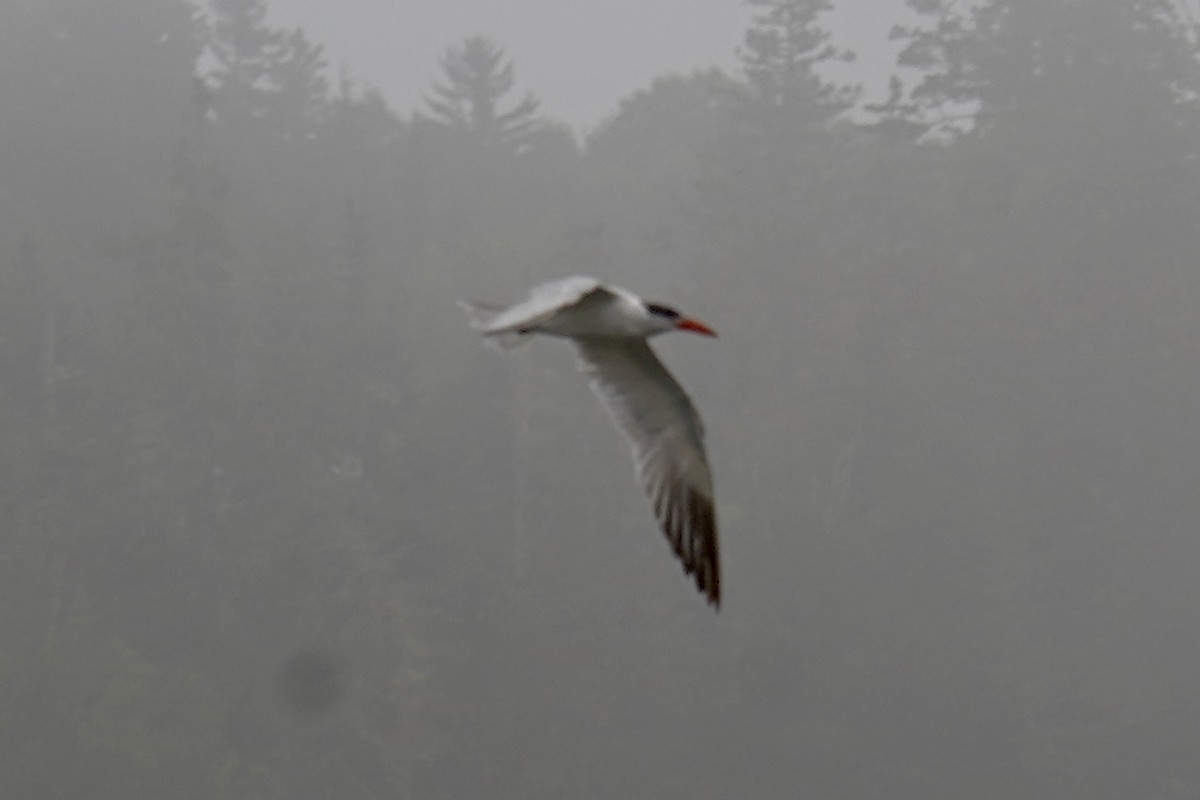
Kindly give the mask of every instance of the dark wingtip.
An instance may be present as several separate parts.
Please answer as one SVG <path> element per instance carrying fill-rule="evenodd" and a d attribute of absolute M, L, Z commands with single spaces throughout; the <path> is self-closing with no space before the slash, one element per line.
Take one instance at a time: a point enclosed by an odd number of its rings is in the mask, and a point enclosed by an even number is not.
<path fill-rule="evenodd" d="M 684 516 L 692 523 L 686 530 L 681 520 L 674 521 L 676 525 L 664 524 L 664 530 L 686 574 L 691 576 L 697 588 L 715 610 L 719 610 L 721 603 L 721 586 L 719 552 L 715 511 L 712 499 L 699 492 L 689 491 L 686 498 L 688 513 Z"/>
<path fill-rule="evenodd" d="M 708 603 L 713 607 L 714 611 L 719 611 L 721 606 L 721 592 L 718 555 L 715 545 L 715 528 L 713 534 L 713 541 L 714 545 L 711 555 L 695 573 L 697 587 L 705 596 Z"/>

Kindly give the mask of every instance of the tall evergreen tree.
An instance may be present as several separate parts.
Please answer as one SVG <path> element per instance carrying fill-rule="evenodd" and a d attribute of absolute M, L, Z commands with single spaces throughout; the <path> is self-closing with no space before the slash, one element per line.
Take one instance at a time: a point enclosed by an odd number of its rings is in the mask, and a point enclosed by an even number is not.
<path fill-rule="evenodd" d="M 747 121 L 748 131 L 761 138 L 755 149 L 782 163 L 793 157 L 798 149 L 820 137 L 830 121 L 852 104 L 856 92 L 831 84 L 820 75 L 819 66 L 831 60 L 852 58 L 849 54 L 838 51 L 832 44 L 830 34 L 821 24 L 821 16 L 833 7 L 832 0 L 746 0 L 754 12 L 738 54 L 747 88 L 738 112 Z"/>
<path fill-rule="evenodd" d="M 266 26 L 265 20 L 268 8 L 266 0 L 211 0 L 211 22 L 206 41 L 209 53 L 217 64 L 210 77 L 216 86 L 225 96 L 225 103 L 232 108 L 243 107 L 251 116 L 260 113 L 260 96 L 269 90 L 273 62 L 282 48 L 283 34 Z"/>
<path fill-rule="evenodd" d="M 434 95 L 426 100 L 437 121 L 458 131 L 464 132 L 481 145 L 515 149 L 527 143 L 542 121 L 537 113 L 539 102 L 532 94 L 527 94 L 508 110 L 500 110 L 502 99 L 514 88 L 516 71 L 511 61 L 506 60 L 502 49 L 487 38 L 477 36 L 466 38 L 461 45 L 449 48 L 440 61 L 445 81 L 432 86 Z"/>
<path fill-rule="evenodd" d="M 733 246 L 742 262 L 751 250 L 750 264 L 763 257 L 775 261 L 794 248 L 805 224 L 814 223 L 824 211 L 815 201 L 834 161 L 830 156 L 832 121 L 849 107 L 854 93 L 831 84 L 819 74 L 819 67 L 831 59 L 848 57 L 835 49 L 819 17 L 833 6 L 831 0 L 746 0 L 755 11 L 739 51 L 743 80 L 731 94 L 727 133 L 703 165 L 701 205 L 710 219 L 709 231 L 720 233 L 719 251 Z M 726 252 L 714 259 L 724 262 L 733 256 Z"/>
<path fill-rule="evenodd" d="M 206 77 L 214 91 L 214 112 L 227 121 L 252 122 L 283 138 L 301 138 L 309 133 L 325 108 L 330 86 L 325 75 L 326 63 L 320 46 L 313 44 L 300 29 L 288 31 L 270 27 L 266 21 L 268 8 L 266 0 L 212 0 L 211 21 L 206 38 L 208 51 L 215 64 Z"/>
<path fill-rule="evenodd" d="M 821 63 L 837 58 L 845 59 L 851 57 L 837 50 L 831 43 L 831 35 L 820 23 L 820 16 L 833 8 L 833 0 L 745 0 L 754 11 L 752 24 L 745 33 L 739 56 L 747 82 L 760 102 L 790 115 L 821 109 L 828 113 L 843 110 L 851 99 L 840 89 L 822 79 L 816 69 Z"/>
<path fill-rule="evenodd" d="M 902 60 L 925 73 L 914 94 L 926 124 L 937 126 L 941 114 L 967 118 L 957 129 L 969 147 L 958 151 L 968 158 L 956 174 L 959 213 L 972 225 L 995 236 L 997 249 L 1008 239 L 1006 227 L 980 224 L 1003 219 L 1008 227 L 1022 226 L 1027 241 L 1040 241 L 1057 256 L 1046 264 L 1078 265 L 1077 278 L 1128 275 L 1128 263 L 1144 263 L 1148 244 L 1174 260 L 1192 248 L 1187 231 L 1164 229 L 1194 197 L 1191 129 L 1196 122 L 1197 64 L 1178 6 L 1169 0 L 1056 0 L 1038 3 L 1004 0 L 968 5 L 938 0 L 915 0 L 912 7 L 926 16 L 928 23 L 901 33 L 909 41 Z M 1055 291 L 1039 293 L 1044 298 L 1074 291 L 1078 283 L 1057 281 Z M 1064 225 L 1074 237 L 1062 236 Z"/>
<path fill-rule="evenodd" d="M 948 0 L 909 0 L 924 23 L 896 30 L 896 37 L 906 42 L 900 64 L 915 68 L 922 76 L 911 93 L 926 121 L 935 125 L 947 116 L 954 129 L 986 131 L 999 116 L 1034 124 L 1058 117 L 1063 108 L 1085 111 L 1097 123 L 1106 115 L 1110 122 L 1163 112 L 1196 90 L 1197 66 L 1188 37 L 1184 6 L 1168 0 L 1095 0 L 1091 2 L 1060 0 L 1039 3 L 999 0 L 969 4 Z M 1131 101 L 1143 105 L 1139 113 L 1129 114 Z M 1111 102 L 1114 94 L 1127 98 L 1124 104 Z"/>

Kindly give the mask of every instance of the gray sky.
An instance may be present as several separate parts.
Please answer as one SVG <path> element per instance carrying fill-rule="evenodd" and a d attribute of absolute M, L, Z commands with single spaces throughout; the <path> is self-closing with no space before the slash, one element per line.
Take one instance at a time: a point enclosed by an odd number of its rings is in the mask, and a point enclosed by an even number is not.
<path fill-rule="evenodd" d="M 331 64 L 347 66 L 356 79 L 381 88 L 397 110 L 405 115 L 420 103 L 421 94 L 438 76 L 437 59 L 447 46 L 473 34 L 485 35 L 502 46 L 516 65 L 519 91 L 532 91 L 543 100 L 543 112 L 585 130 L 616 109 L 617 101 L 663 74 L 713 66 L 732 68 L 736 62 L 735 52 L 751 16 L 740 0 L 608 0 L 604 3 L 565 3 L 560 0 L 395 0 L 271 0 L 273 25 L 302 26 L 314 41 L 324 45 Z M 840 12 L 830 25 L 844 43 L 860 51 L 858 68 L 879 83 L 894 50 L 885 39 L 901 0 L 842 0 Z"/>

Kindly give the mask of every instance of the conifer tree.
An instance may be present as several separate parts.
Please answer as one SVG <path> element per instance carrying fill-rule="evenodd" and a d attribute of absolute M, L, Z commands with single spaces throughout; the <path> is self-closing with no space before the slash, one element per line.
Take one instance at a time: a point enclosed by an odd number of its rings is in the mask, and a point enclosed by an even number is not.
<path fill-rule="evenodd" d="M 749 109 L 764 127 L 774 129 L 776 135 L 794 134 L 801 128 L 823 125 L 851 104 L 853 94 L 822 79 L 817 70 L 819 64 L 833 59 L 850 57 L 832 46 L 830 33 L 820 25 L 820 16 L 832 8 L 832 0 L 746 0 L 755 11 L 751 26 L 747 29 L 739 55 L 746 82 L 750 90 Z"/>
<path fill-rule="evenodd" d="M 502 99 L 514 88 L 516 72 L 511 61 L 506 60 L 502 49 L 487 38 L 477 36 L 466 38 L 461 45 L 449 48 L 439 63 L 444 73 L 444 82 L 433 85 L 434 96 L 426 99 L 436 121 L 467 134 L 481 145 L 516 149 L 526 144 L 543 122 L 538 114 L 539 101 L 530 93 L 506 111 L 500 109 Z"/>

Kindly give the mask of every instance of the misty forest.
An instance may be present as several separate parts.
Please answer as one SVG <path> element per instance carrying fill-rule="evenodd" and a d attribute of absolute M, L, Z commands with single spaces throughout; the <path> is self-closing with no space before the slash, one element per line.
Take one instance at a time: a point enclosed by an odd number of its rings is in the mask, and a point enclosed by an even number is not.
<path fill-rule="evenodd" d="M 446 46 L 420 107 L 401 109 L 330 61 L 309 32 L 270 25 L 266 0 L 40 0 L 0 3 L 0 793 L 4 798 L 1193 798 L 1200 783 L 1200 421 L 1200 26 L 1186 5 L 1169 0 L 910 0 L 889 94 L 878 100 L 827 75 L 848 58 L 823 23 L 835 0 L 744 0 L 752 15 L 730 68 L 647 76 L 586 134 L 546 115 L 503 43 L 469 30 Z M 724 604 L 714 613 L 682 573 L 633 479 L 627 451 L 561 342 L 539 341 L 505 356 L 481 346 L 454 299 L 515 301 L 535 282 L 591 274 L 693 313 L 721 332 L 715 341 L 671 336 L 655 345 L 705 415 L 720 514 Z"/>

